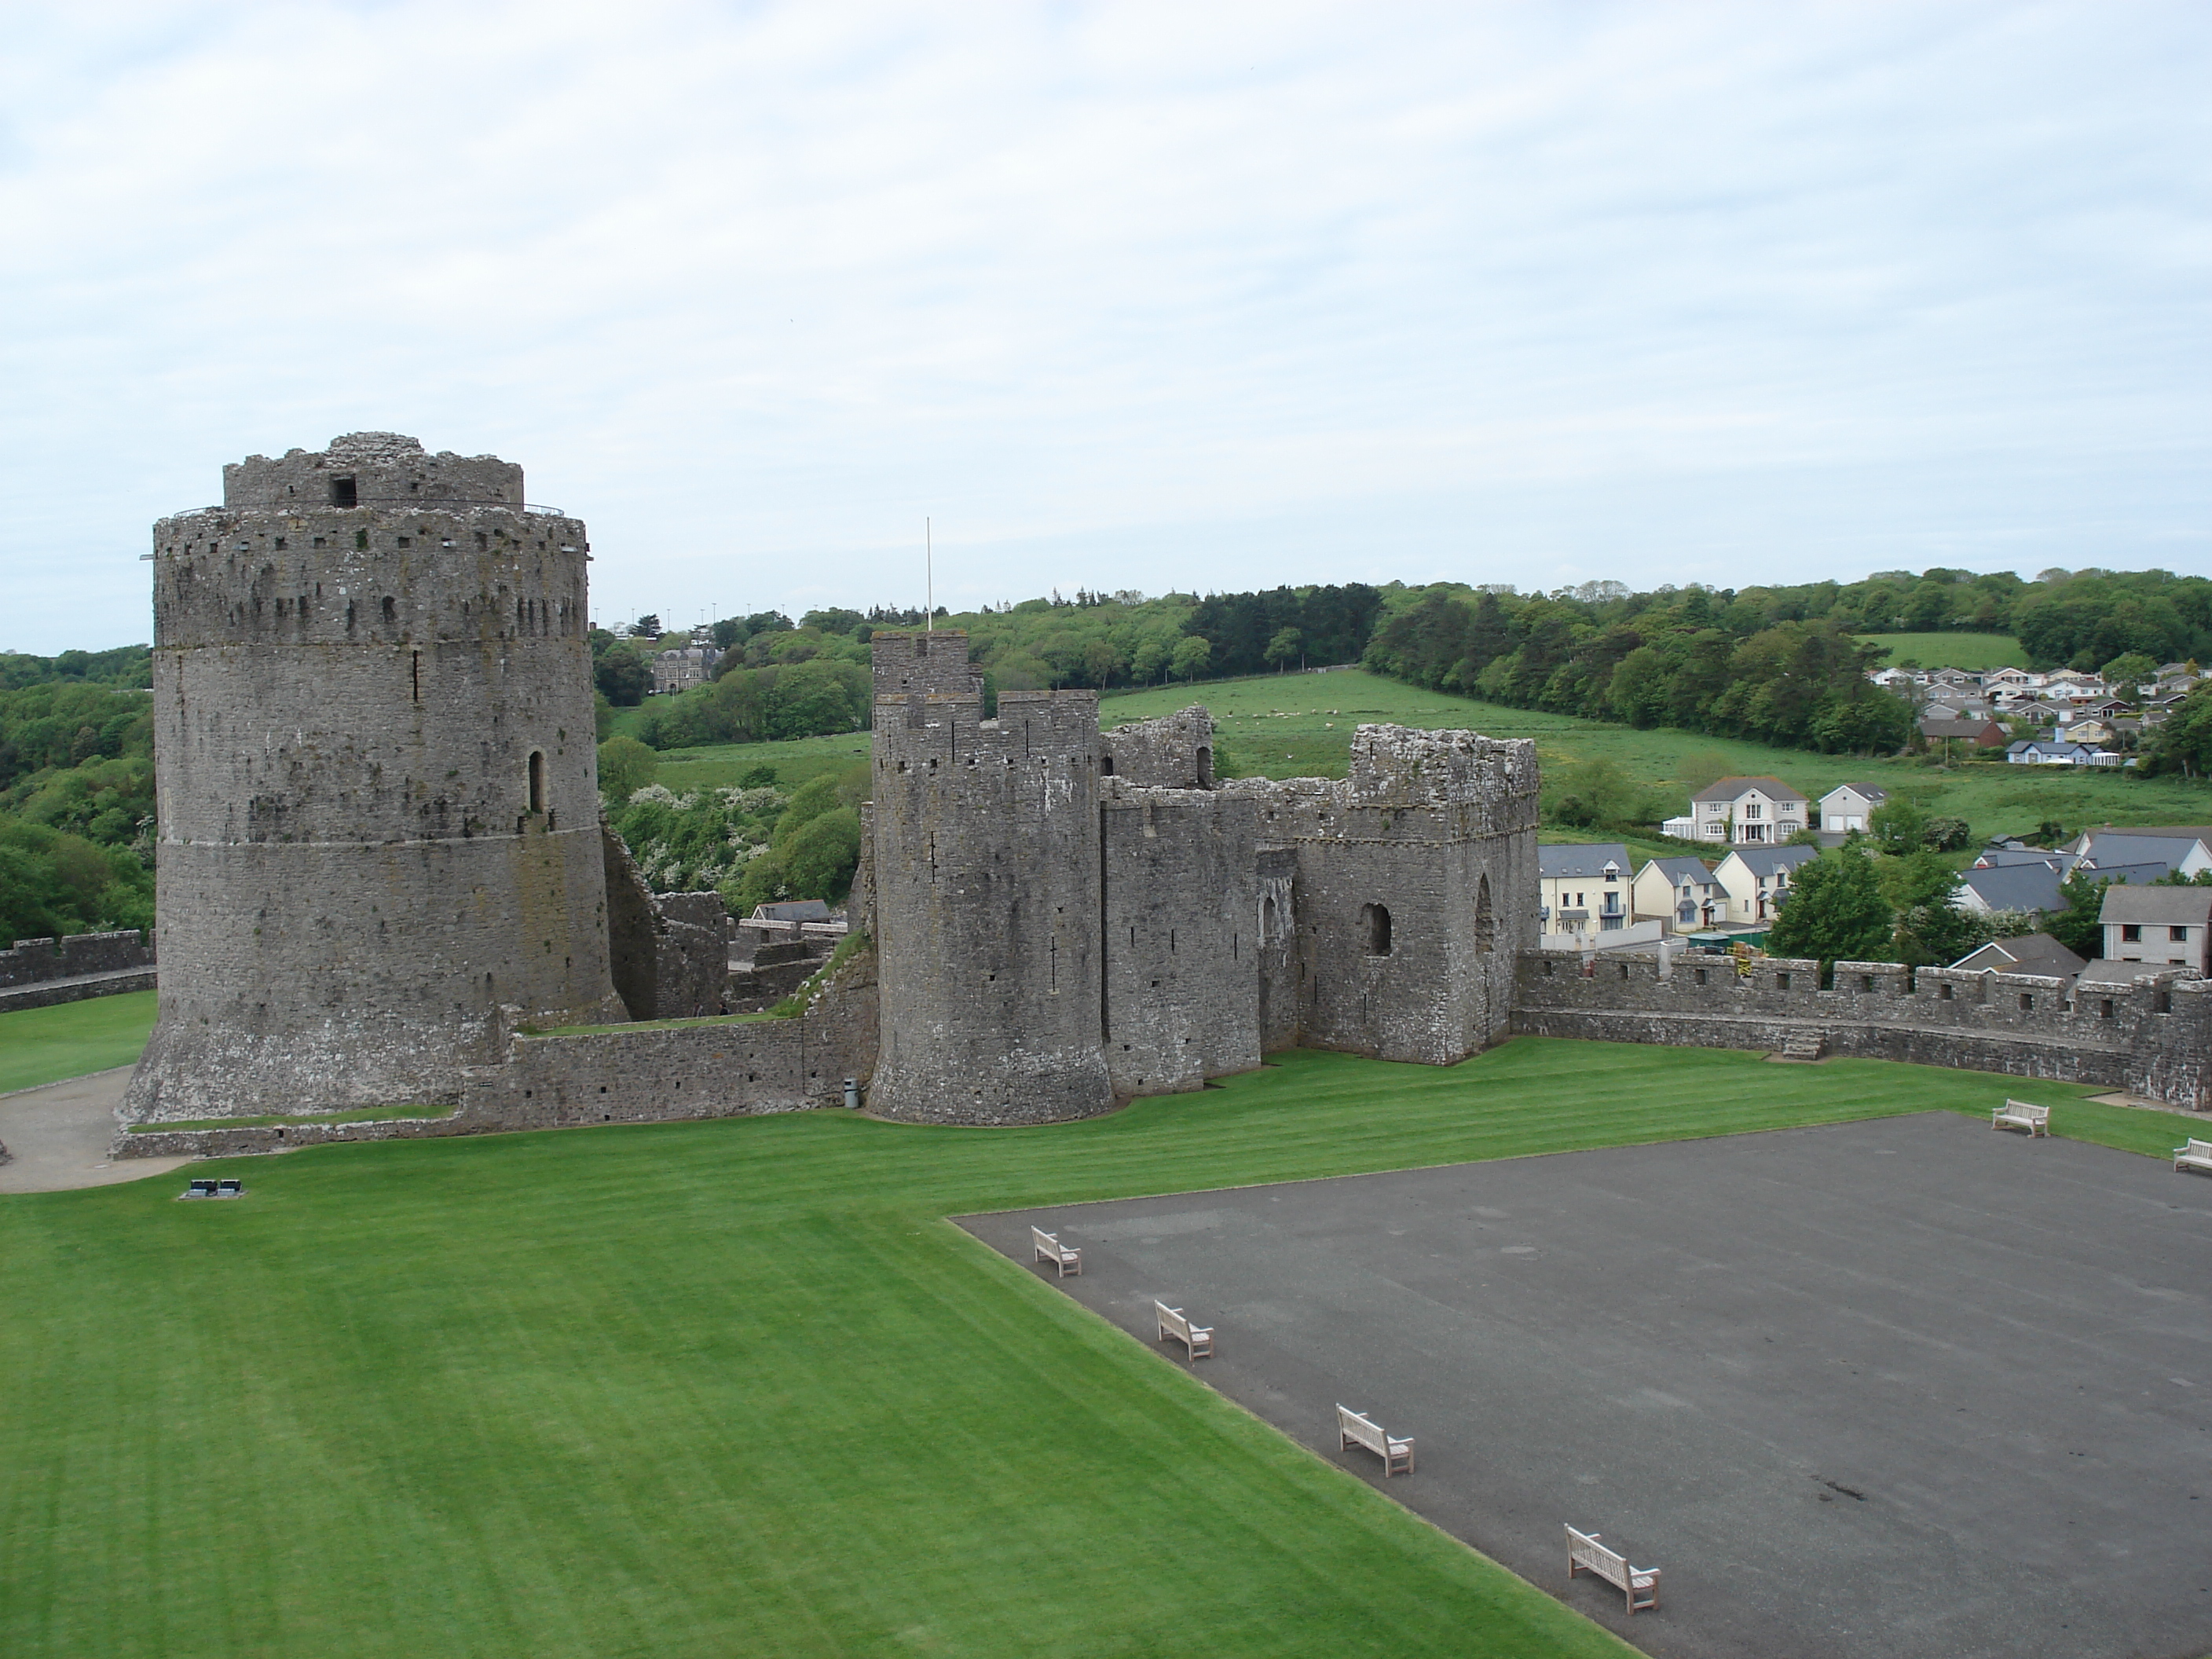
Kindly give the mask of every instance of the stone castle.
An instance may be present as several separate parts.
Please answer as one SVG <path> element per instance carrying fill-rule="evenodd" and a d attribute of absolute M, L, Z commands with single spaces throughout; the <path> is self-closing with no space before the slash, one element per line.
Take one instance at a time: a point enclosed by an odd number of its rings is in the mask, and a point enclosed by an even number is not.
<path fill-rule="evenodd" d="M 1768 963 L 1746 979 L 1731 960 L 1579 963 L 1535 949 L 1538 764 L 1532 743 L 1363 725 L 1344 780 L 1217 780 L 1205 710 L 1102 731 L 1092 692 L 1005 693 L 991 719 L 964 635 L 952 629 L 875 635 L 872 797 L 849 916 L 866 942 L 816 979 L 797 1017 L 720 1016 L 729 948 L 718 896 L 651 894 L 599 813 L 583 523 L 526 501 L 521 468 L 493 458 L 428 453 L 412 438 L 363 433 L 225 468 L 225 502 L 155 526 L 159 1022 L 121 1107 L 118 1155 L 261 1151 L 312 1142 L 779 1111 L 841 1102 L 851 1079 L 878 1115 L 941 1123 L 1007 1124 L 1079 1118 L 1257 1066 L 1265 1053 L 1300 1043 L 1419 1064 L 1450 1065 L 1515 1032 L 1872 1054 L 2128 1086 L 2193 1106 L 2204 1089 L 2207 993 L 2158 975 L 2099 1014 L 2053 1007 L 2058 985 L 1841 963 L 1825 991 L 1815 963 Z"/>

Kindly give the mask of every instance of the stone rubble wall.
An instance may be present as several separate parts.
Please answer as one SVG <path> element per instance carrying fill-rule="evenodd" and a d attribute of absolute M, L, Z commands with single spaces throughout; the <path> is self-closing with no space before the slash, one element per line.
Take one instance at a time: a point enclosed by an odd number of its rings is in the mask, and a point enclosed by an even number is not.
<path fill-rule="evenodd" d="M 24 986 L 42 981 L 136 969 L 153 969 L 156 959 L 152 939 L 138 929 L 17 940 L 11 950 L 0 951 L 0 988 Z"/>
<path fill-rule="evenodd" d="M 2025 1077 L 2103 1085 L 2197 1110 L 2212 1103 L 2212 981 L 2184 979 L 2172 970 L 2145 972 L 2132 987 L 2106 995 L 2094 988 L 2077 996 L 2065 979 L 1845 961 L 1833 964 L 1832 988 L 1822 990 L 1818 962 L 1754 957 L 1741 969 L 1731 955 L 1690 951 L 1677 955 L 1663 975 L 1656 958 L 1597 957 L 1587 964 L 1556 952 L 1523 951 L 1519 957 L 1511 1029 L 1518 1034 L 1779 1051 L 1793 1035 L 1817 1030 L 1832 1054 L 1990 1071 Z"/>
<path fill-rule="evenodd" d="M 112 1157 L 251 1155 L 326 1143 L 428 1138 L 612 1123 L 669 1121 L 773 1113 L 842 1104 L 844 1079 L 866 1083 L 873 1069 L 878 1016 L 875 954 L 863 947 L 849 956 L 795 1018 L 723 1018 L 683 1024 L 637 1024 L 567 1034 L 509 1033 L 501 1063 L 469 1069 L 458 1079 L 459 1109 L 446 1117 L 118 1133 L 110 1148 Z"/>
<path fill-rule="evenodd" d="M 1213 786 L 1213 725 L 1207 709 L 1194 704 L 1174 714 L 1126 725 L 1101 732 L 1101 742 L 1109 774 L 1136 786 L 1184 790 L 1211 790 Z"/>

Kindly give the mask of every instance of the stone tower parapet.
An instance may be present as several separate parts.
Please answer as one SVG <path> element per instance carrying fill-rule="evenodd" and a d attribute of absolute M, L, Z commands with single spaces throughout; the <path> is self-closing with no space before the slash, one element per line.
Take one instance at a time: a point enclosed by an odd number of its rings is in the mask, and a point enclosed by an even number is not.
<path fill-rule="evenodd" d="M 982 695 L 982 672 L 969 660 L 969 637 L 963 630 L 876 631 L 870 639 L 874 696 L 900 697 L 914 695 Z"/>
<path fill-rule="evenodd" d="M 1539 769 L 1533 742 L 1365 724 L 1356 730 L 1346 780 L 1230 781 L 1222 792 L 1255 802 L 1259 841 L 1297 849 L 1296 1029 L 1305 1043 L 1419 1063 L 1451 1064 L 1505 1036 L 1510 1023 L 1516 950 L 1534 943 Z M 1271 1027 L 1285 1029 L 1280 1011 L 1270 1010 Z"/>
<path fill-rule="evenodd" d="M 1002 693 L 996 720 L 983 720 L 981 690 L 881 696 L 875 704 L 872 822 L 874 926 L 879 958 L 881 1038 L 870 1108 L 887 1116 L 959 1122 L 1032 1122 L 1090 1115 L 1113 1103 L 1101 1042 L 1099 747 L 1095 695 L 1078 692 Z"/>
<path fill-rule="evenodd" d="M 427 457 L 411 439 L 356 434 L 324 451 L 228 468 L 226 507 L 178 514 L 155 526 L 155 702 L 161 1018 L 123 1109 L 138 1121 L 453 1099 L 459 1067 L 490 1057 L 501 1004 L 542 1024 L 622 1019 L 609 977 L 587 626 L 585 526 L 576 520 L 524 509 L 520 469 L 489 458 Z M 339 472 L 354 480 L 353 506 L 306 489 Z M 477 504 L 484 489 L 507 489 L 513 503 Z"/>
<path fill-rule="evenodd" d="M 1104 770 L 1132 784 L 1166 788 L 1209 790 L 1213 787 L 1213 723 L 1207 710 L 1195 704 L 1174 714 L 1117 726 L 1101 734 L 1105 753 Z"/>
<path fill-rule="evenodd" d="M 284 510 L 329 507 L 503 506 L 520 509 L 525 504 L 524 469 L 491 456 L 462 457 L 447 451 L 431 455 L 412 437 L 385 432 L 357 432 L 336 438 L 323 453 L 294 449 L 276 459 L 258 455 L 224 466 L 224 506 L 234 509 Z"/>

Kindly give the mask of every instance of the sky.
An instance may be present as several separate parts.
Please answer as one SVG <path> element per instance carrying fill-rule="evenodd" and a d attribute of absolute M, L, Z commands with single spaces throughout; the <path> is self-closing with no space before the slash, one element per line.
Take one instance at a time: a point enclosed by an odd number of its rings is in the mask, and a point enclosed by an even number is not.
<path fill-rule="evenodd" d="M 1204 592 L 1340 580 L 1753 585 L 1929 567 L 2212 569 L 2212 6 L 2188 3 L 1762 3 L 1146 4 L 316 3 L 0 3 L 0 648 L 48 652 L 145 640 L 150 521 L 220 500 L 222 464 L 374 428 L 524 465 L 531 496 L 588 521 L 599 621 L 921 603 L 928 521 L 937 601 L 957 610 L 1076 587 Z"/>

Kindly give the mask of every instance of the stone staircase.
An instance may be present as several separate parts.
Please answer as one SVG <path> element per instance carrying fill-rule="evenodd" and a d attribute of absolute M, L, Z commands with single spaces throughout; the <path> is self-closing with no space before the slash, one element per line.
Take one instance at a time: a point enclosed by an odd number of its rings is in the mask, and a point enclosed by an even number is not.
<path fill-rule="evenodd" d="M 1815 1063 L 1822 1058 L 1826 1046 L 1825 1033 L 1817 1027 L 1796 1029 L 1789 1036 L 1782 1050 L 1769 1056 L 1773 1060 L 1791 1063 Z"/>

